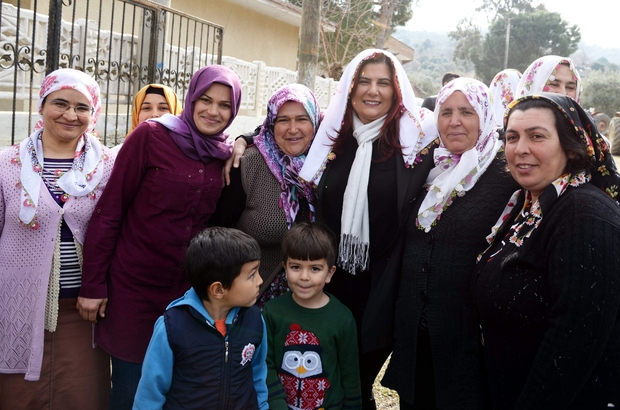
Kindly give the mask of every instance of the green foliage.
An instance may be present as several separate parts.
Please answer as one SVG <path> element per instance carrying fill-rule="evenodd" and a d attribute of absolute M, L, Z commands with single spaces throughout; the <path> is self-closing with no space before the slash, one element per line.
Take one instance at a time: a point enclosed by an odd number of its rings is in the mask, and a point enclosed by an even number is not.
<path fill-rule="evenodd" d="M 456 45 L 454 50 L 453 57 L 454 62 L 459 61 L 475 63 L 480 61 L 482 50 L 482 35 L 478 27 L 473 22 L 471 18 L 467 18 L 460 21 L 455 31 L 448 33 L 449 37 L 456 41 Z"/>
<path fill-rule="evenodd" d="M 397 0 L 398 3 L 394 11 L 392 18 L 391 25 L 392 30 L 397 27 L 405 25 L 407 21 L 411 19 L 413 13 L 412 10 L 413 3 L 417 4 L 417 0 L 413 1 L 414 0 Z"/>
<path fill-rule="evenodd" d="M 463 76 L 474 77 L 474 68 L 472 63 L 460 61 L 453 61 L 452 56 L 455 44 L 445 33 L 435 33 L 411 31 L 404 29 L 397 29 L 393 35 L 396 38 L 411 47 L 415 49 L 415 57 L 414 61 L 407 64 L 404 67 L 410 79 L 423 93 L 416 92 L 416 96 L 423 97 L 436 94 L 441 87 L 441 79 L 446 72 L 455 72 Z"/>
<path fill-rule="evenodd" d="M 597 111 L 603 112 L 612 118 L 615 111 L 620 111 L 620 73 L 611 71 L 601 72 L 603 71 L 592 71 L 583 82 L 583 91 L 581 95 L 581 105 L 586 108 L 593 108 Z"/>
<path fill-rule="evenodd" d="M 480 11 L 484 11 L 489 13 L 493 15 L 502 15 L 511 12 L 529 12 L 533 10 L 532 4 L 532 0 L 483 0 L 483 4 L 475 10 Z"/>
<path fill-rule="evenodd" d="M 511 25 L 508 64 L 508 68 L 515 68 L 523 72 L 530 63 L 541 56 L 551 54 L 568 56 L 577 50 L 581 35 L 577 25 L 569 26 L 567 22 L 562 19 L 559 13 L 547 11 L 543 6 L 539 6 L 534 11 L 518 14 L 510 13 L 505 15 L 503 19 L 496 19 L 492 24 L 482 44 L 482 51 L 478 60 L 472 59 L 476 69 L 476 73 L 485 83 L 489 83 L 495 74 L 503 69 L 507 19 L 510 19 Z"/>

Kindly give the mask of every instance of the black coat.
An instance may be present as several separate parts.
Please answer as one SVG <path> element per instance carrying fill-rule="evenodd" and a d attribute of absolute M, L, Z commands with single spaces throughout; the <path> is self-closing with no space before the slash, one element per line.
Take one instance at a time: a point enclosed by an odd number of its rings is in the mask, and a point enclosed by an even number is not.
<path fill-rule="evenodd" d="M 489 380 L 489 390 L 493 409 L 606 409 L 609 402 L 619 405 L 620 381 L 620 320 L 618 315 L 620 302 L 620 207 L 602 191 L 590 183 L 568 188 L 560 197 L 556 197 L 555 188 L 551 186 L 539 196 L 543 218 L 537 228 L 518 247 L 505 237 L 518 214 L 524 202 L 522 194 L 506 223 L 499 231 L 492 247 L 484 256 L 478 266 L 479 273 L 474 292 L 485 342 L 484 353 Z"/>
<path fill-rule="evenodd" d="M 400 152 L 395 153 L 393 158 L 384 162 L 373 161 L 371 168 L 371 180 L 368 185 L 373 183 L 372 173 L 378 168 L 388 168 L 391 160 L 394 165 L 392 173 L 385 171 L 384 175 L 392 175 L 395 181 L 384 180 L 385 185 L 393 184 L 396 194 L 394 200 L 387 198 L 369 198 L 370 213 L 373 201 L 386 203 L 394 206 L 396 212 L 392 212 L 392 216 L 387 215 L 381 226 L 374 230 L 371 224 L 370 267 L 369 272 L 358 273 L 355 277 L 339 268 L 331 282 L 345 279 L 340 289 L 330 286 L 325 287 L 351 309 L 358 323 L 362 350 L 367 352 L 391 346 L 393 342 L 394 324 L 394 305 L 400 272 L 404 225 L 415 201 L 422 192 L 428 174 L 434 166 L 433 158 L 434 142 L 423 154 L 413 168 L 406 168 Z M 340 236 L 340 216 L 342 204 L 326 204 L 325 197 L 326 185 L 337 182 L 344 191 L 350 168 L 342 167 L 342 162 L 347 162 L 345 157 L 352 152 L 354 157 L 356 145 L 354 138 L 352 143 L 347 147 L 348 151 L 328 163 L 318 186 L 317 199 L 317 212 L 319 219 L 326 223 Z M 331 211 L 331 218 L 326 209 L 327 205 L 334 207 Z M 378 151 L 374 149 L 373 156 Z M 372 193 L 373 187 L 368 188 Z"/>
<path fill-rule="evenodd" d="M 414 211 L 407 220 L 401 280 L 396 306 L 395 325 L 396 341 L 389 367 L 382 382 L 385 386 L 397 390 L 403 401 L 414 403 L 415 370 L 418 354 L 431 354 L 427 351 L 418 353 L 417 338 L 420 320 L 424 317 L 427 322 L 432 348 L 436 402 L 440 409 L 482 409 L 485 405 L 485 378 L 483 368 L 483 360 L 475 308 L 471 291 L 471 283 L 476 263 L 476 258 L 488 245 L 485 238 L 501 214 L 511 195 L 519 188 L 505 168 L 504 155 L 500 153 L 470 191 L 462 197 L 456 197 L 453 202 L 441 215 L 435 226 L 427 233 L 417 227 L 415 222 L 423 197 L 417 199 Z"/>

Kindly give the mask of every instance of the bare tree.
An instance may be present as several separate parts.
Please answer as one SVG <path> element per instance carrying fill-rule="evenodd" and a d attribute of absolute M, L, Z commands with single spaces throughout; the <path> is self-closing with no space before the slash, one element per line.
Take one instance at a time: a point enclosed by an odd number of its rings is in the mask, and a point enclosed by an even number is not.
<path fill-rule="evenodd" d="M 320 34 L 322 50 L 319 59 L 330 78 L 339 79 L 345 67 L 359 51 L 374 46 L 374 40 L 376 36 L 376 26 L 372 24 L 374 15 L 372 1 L 364 0 L 338 0 L 338 1 L 324 1 L 322 15 L 325 20 L 333 23 L 332 27 L 323 25 Z"/>

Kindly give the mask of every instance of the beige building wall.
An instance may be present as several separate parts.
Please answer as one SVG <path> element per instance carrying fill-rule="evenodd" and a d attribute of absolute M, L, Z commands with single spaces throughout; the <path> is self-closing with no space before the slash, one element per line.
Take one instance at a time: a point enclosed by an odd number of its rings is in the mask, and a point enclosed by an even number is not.
<path fill-rule="evenodd" d="M 297 56 L 299 27 L 253 11 L 227 0 L 171 0 L 170 7 L 183 12 L 206 20 L 224 27 L 223 55 L 234 57 L 246 61 L 262 60 L 269 66 L 282 67 L 293 71 L 297 70 Z M 274 15 L 281 11 L 274 8 Z"/>

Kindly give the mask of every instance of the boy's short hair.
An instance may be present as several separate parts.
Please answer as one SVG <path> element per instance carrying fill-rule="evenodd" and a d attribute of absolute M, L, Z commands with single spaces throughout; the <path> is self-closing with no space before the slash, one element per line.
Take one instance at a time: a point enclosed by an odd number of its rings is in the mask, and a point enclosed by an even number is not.
<path fill-rule="evenodd" d="M 196 234 L 189 244 L 186 256 L 185 269 L 190 283 L 200 298 L 204 300 L 209 300 L 208 289 L 212 283 L 220 281 L 225 289 L 229 289 L 236 278 L 241 272 L 242 266 L 246 263 L 259 260 L 261 256 L 259 245 L 255 239 L 243 232 L 233 228 L 215 227 L 210 227 Z"/>
<path fill-rule="evenodd" d="M 318 222 L 303 222 L 293 226 L 284 236 L 282 243 L 283 261 L 286 263 L 289 258 L 301 260 L 314 260 L 325 259 L 330 267 L 335 265 L 337 252 L 337 242 L 334 234 L 328 226 Z"/>

